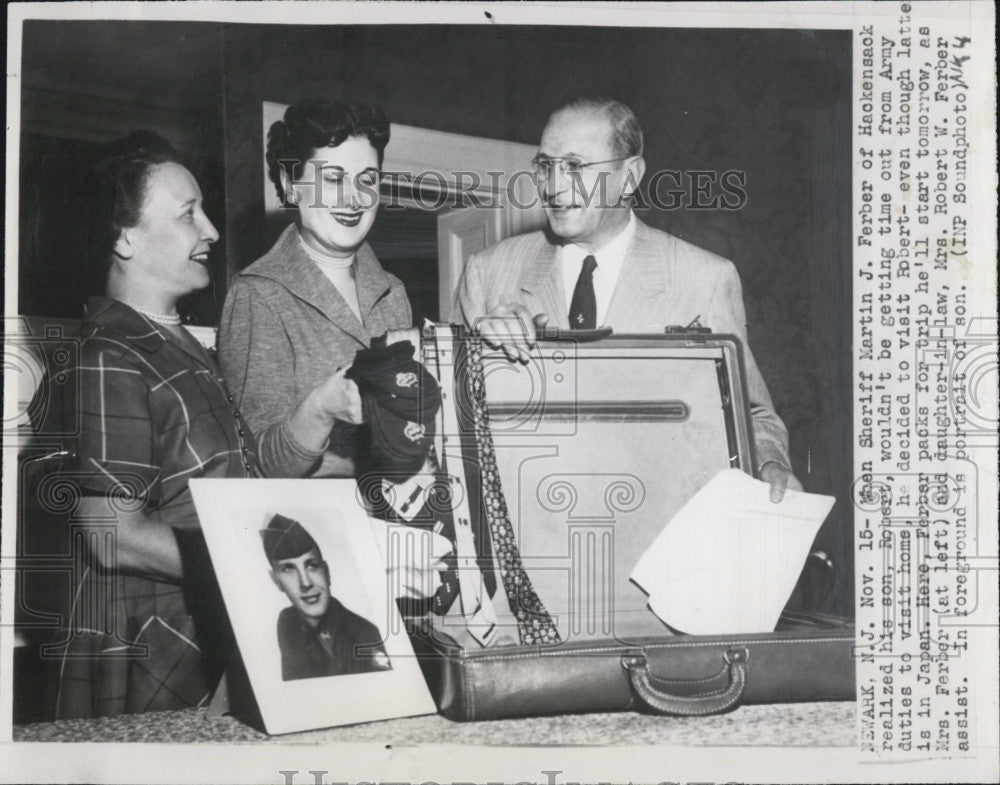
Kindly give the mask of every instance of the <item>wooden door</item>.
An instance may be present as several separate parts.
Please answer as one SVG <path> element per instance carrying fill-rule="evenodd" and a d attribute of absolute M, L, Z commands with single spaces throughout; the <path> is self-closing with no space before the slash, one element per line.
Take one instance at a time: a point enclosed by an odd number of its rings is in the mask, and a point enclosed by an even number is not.
<path fill-rule="evenodd" d="M 465 264 L 470 256 L 507 237 L 526 233 L 543 227 L 547 221 L 540 205 L 526 200 L 519 202 L 526 208 L 509 203 L 497 208 L 472 207 L 451 211 L 438 217 L 438 254 L 440 315 L 442 321 L 454 321 L 460 318 L 454 307 L 457 288 Z"/>
<path fill-rule="evenodd" d="M 481 251 L 503 238 L 505 225 L 505 210 L 497 208 L 477 208 L 469 207 L 444 214 L 438 217 L 438 251 L 440 317 L 442 321 L 453 321 L 459 318 L 454 305 L 454 298 L 464 265 L 471 255 Z"/>

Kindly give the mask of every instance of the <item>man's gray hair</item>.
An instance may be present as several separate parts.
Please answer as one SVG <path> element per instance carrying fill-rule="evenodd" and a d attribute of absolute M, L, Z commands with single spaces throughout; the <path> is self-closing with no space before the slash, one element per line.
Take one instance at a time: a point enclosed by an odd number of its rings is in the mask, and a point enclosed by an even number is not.
<path fill-rule="evenodd" d="M 572 111 L 601 113 L 606 117 L 611 128 L 611 143 L 616 155 L 622 157 L 643 155 L 643 134 L 638 120 L 632 109 L 620 101 L 604 97 L 579 97 L 562 104 L 552 113 L 552 117 L 563 112 Z"/>

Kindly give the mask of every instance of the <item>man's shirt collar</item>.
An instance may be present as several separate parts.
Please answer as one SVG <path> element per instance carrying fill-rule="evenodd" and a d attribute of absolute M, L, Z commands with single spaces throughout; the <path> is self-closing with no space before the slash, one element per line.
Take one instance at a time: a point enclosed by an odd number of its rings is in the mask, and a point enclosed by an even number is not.
<path fill-rule="evenodd" d="M 629 247 L 636 232 L 636 218 L 630 209 L 628 222 L 625 227 L 618 235 L 595 252 L 590 252 L 578 245 L 569 243 L 561 247 L 560 256 L 564 288 L 566 310 L 568 311 L 584 259 L 589 255 L 593 255 L 598 263 L 593 278 L 597 309 L 597 324 L 602 326 Z"/>

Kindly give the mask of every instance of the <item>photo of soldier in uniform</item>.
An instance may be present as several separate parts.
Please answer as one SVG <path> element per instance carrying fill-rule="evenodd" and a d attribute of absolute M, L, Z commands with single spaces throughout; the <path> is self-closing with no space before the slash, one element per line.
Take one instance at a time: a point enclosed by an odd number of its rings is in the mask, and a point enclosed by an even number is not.
<path fill-rule="evenodd" d="M 281 654 L 282 681 L 392 670 L 377 626 L 350 610 L 331 594 L 330 569 L 316 541 L 299 522 L 276 513 L 260 533 L 265 553 L 270 565 L 270 576 L 276 587 L 288 597 L 292 605 L 281 610 L 277 623 L 277 638 Z"/>

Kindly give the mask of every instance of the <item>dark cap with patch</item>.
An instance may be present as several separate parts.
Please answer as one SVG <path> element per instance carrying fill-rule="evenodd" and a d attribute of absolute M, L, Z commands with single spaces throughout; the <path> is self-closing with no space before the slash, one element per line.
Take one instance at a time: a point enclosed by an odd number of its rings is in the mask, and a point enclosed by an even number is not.
<path fill-rule="evenodd" d="M 314 549 L 319 551 L 318 544 L 299 522 L 279 514 L 275 514 L 271 519 L 266 528 L 260 531 L 266 556 L 271 561 L 275 561 L 298 557 Z"/>

